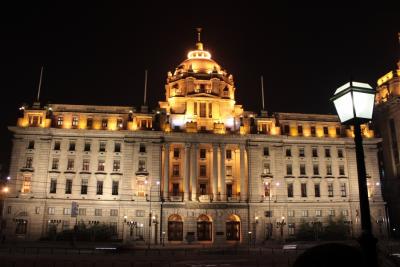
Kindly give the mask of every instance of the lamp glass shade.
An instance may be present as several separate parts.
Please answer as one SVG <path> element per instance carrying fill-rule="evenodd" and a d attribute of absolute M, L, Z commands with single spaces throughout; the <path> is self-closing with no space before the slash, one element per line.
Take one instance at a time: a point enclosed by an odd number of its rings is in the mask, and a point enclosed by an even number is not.
<path fill-rule="evenodd" d="M 353 103 L 351 95 L 351 91 L 339 97 L 333 101 L 334 104 L 339 117 L 341 122 L 345 122 L 349 120 L 353 119 L 354 115 L 353 110 Z"/>
<path fill-rule="evenodd" d="M 353 92 L 353 98 L 356 115 L 356 117 L 361 118 L 368 119 L 372 119 L 372 116 L 374 104 L 374 99 L 375 95 L 368 92 L 360 92 L 357 91 Z"/>

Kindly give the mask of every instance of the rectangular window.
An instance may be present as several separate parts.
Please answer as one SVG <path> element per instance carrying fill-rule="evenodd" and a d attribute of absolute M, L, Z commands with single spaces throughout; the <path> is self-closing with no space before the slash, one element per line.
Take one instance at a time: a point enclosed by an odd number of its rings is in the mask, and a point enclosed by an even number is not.
<path fill-rule="evenodd" d="M 103 193 L 103 181 L 97 181 L 96 190 L 96 194 L 98 195 L 102 195 Z"/>
<path fill-rule="evenodd" d="M 54 178 L 52 178 L 50 182 L 50 189 L 49 193 L 56 193 L 57 187 L 57 180 Z"/>
<path fill-rule="evenodd" d="M 72 127 L 76 128 L 77 127 L 78 127 L 79 122 L 79 118 L 77 116 L 73 116 L 72 121 Z"/>
<path fill-rule="evenodd" d="M 286 174 L 288 175 L 292 175 L 292 164 L 287 164 L 286 167 Z"/>
<path fill-rule="evenodd" d="M 57 119 L 57 126 L 60 127 L 63 125 L 63 117 L 61 116 L 60 115 Z"/>
<path fill-rule="evenodd" d="M 270 192 L 271 194 L 270 190 L 271 188 L 270 183 L 265 183 L 264 186 L 264 196 L 266 197 L 270 197 Z"/>
<path fill-rule="evenodd" d="M 226 152 L 226 159 L 229 159 L 227 160 L 232 159 L 232 150 L 231 149 L 227 149 Z"/>
<path fill-rule="evenodd" d="M 31 139 L 28 143 L 27 149 L 34 149 L 35 142 L 32 140 Z"/>
<path fill-rule="evenodd" d="M 342 215 L 346 217 L 348 216 L 348 210 L 342 210 Z"/>
<path fill-rule="evenodd" d="M 113 163 L 113 171 L 115 172 L 119 172 L 120 170 L 120 160 L 114 160 Z"/>
<path fill-rule="evenodd" d="M 331 153 L 330 148 L 325 148 L 324 152 L 325 150 L 325 156 L 326 158 L 330 158 L 331 157 Z"/>
<path fill-rule="evenodd" d="M 121 143 L 117 142 L 115 142 L 114 145 L 114 152 L 117 153 L 121 152 Z"/>
<path fill-rule="evenodd" d="M 40 207 L 35 207 L 35 214 L 40 214 Z"/>
<path fill-rule="evenodd" d="M 199 191 L 200 195 L 206 195 L 207 193 L 207 184 L 205 183 L 200 183 L 199 186 Z"/>
<path fill-rule="evenodd" d="M 288 233 L 290 236 L 294 236 L 295 234 L 295 223 L 289 223 L 288 226 Z"/>
<path fill-rule="evenodd" d="M 178 164 L 174 164 L 172 167 L 172 175 L 175 177 L 179 177 L 180 175 L 180 165 Z"/>
<path fill-rule="evenodd" d="M 315 126 L 311 126 L 311 136 L 316 136 L 316 127 Z"/>
<path fill-rule="evenodd" d="M 329 132 L 328 131 L 328 127 L 326 126 L 323 127 L 323 132 L 325 136 L 328 136 Z"/>
<path fill-rule="evenodd" d="M 59 141 L 55 141 L 54 144 L 53 150 L 54 148 L 54 150 L 59 151 L 60 150 L 61 142 Z"/>
<path fill-rule="evenodd" d="M 173 183 L 172 186 L 172 195 L 174 196 L 178 196 L 179 194 L 179 183 Z"/>
<path fill-rule="evenodd" d="M 303 126 L 302 125 L 298 125 L 297 129 L 298 131 L 298 135 L 301 136 L 303 135 Z"/>
<path fill-rule="evenodd" d="M 288 185 L 287 183 L 287 189 L 288 197 L 292 198 L 293 196 L 293 183 L 289 183 Z"/>
<path fill-rule="evenodd" d="M 82 179 L 81 182 L 81 193 L 82 195 L 86 195 L 87 194 L 88 184 L 88 179 Z"/>
<path fill-rule="evenodd" d="M 55 213 L 55 208 L 53 207 L 48 207 L 48 214 L 50 215 L 54 215 Z"/>
<path fill-rule="evenodd" d="M 26 161 L 25 168 L 31 169 L 33 165 L 33 157 L 29 156 L 26 158 Z"/>
<path fill-rule="evenodd" d="M 106 150 L 106 142 L 102 141 L 101 143 L 100 141 L 99 148 L 99 152 L 105 152 Z"/>
<path fill-rule="evenodd" d="M 340 186 L 341 193 L 341 197 L 345 197 L 347 196 L 346 183 L 341 183 Z"/>
<path fill-rule="evenodd" d="M 101 124 L 103 129 L 106 129 L 108 125 L 108 119 L 102 119 L 102 124 Z"/>
<path fill-rule="evenodd" d="M 288 135 L 290 132 L 290 128 L 288 124 L 285 124 L 284 127 L 284 134 Z"/>
<path fill-rule="evenodd" d="M 317 147 L 313 147 L 312 150 L 312 157 L 318 157 L 318 151 Z"/>
<path fill-rule="evenodd" d="M 308 217 L 308 210 L 302 210 L 302 217 Z"/>
<path fill-rule="evenodd" d="M 138 164 L 138 170 L 141 171 L 146 171 L 146 160 L 144 158 L 140 158 Z"/>
<path fill-rule="evenodd" d="M 337 149 L 338 154 L 338 158 L 343 158 L 344 157 L 343 150 L 344 149 Z"/>
<path fill-rule="evenodd" d="M 52 163 L 52 170 L 58 170 L 59 168 L 59 159 L 57 158 L 53 158 Z"/>
<path fill-rule="evenodd" d="M 303 164 L 300 164 L 300 175 L 306 175 L 306 168 L 305 164 L 301 163 Z"/>
<path fill-rule="evenodd" d="M 300 147 L 299 150 L 299 157 L 305 157 L 305 151 L 304 147 Z"/>
<path fill-rule="evenodd" d="M 173 157 L 177 159 L 178 158 L 180 157 L 180 149 L 178 148 L 174 148 L 173 151 Z"/>
<path fill-rule="evenodd" d="M 204 164 L 200 165 L 200 177 L 206 177 L 206 165 L 202 165 Z"/>
<path fill-rule="evenodd" d="M 110 209 L 110 216 L 118 216 L 118 209 Z"/>
<path fill-rule="evenodd" d="M 200 149 L 200 159 L 205 159 L 206 157 L 206 149 Z"/>
<path fill-rule="evenodd" d="M 91 129 L 93 126 L 93 118 L 87 118 L 86 124 L 87 128 L 87 129 Z"/>
<path fill-rule="evenodd" d="M 102 216 L 102 209 L 95 209 L 95 216 Z"/>
<path fill-rule="evenodd" d="M 72 192 L 72 179 L 66 179 L 65 192 L 65 194 L 71 194 Z"/>
<path fill-rule="evenodd" d="M 209 103 L 208 106 L 209 110 L 208 108 L 209 118 L 212 118 L 212 103 Z"/>
<path fill-rule="evenodd" d="M 345 174 L 345 172 L 344 165 L 339 165 L 339 175 L 344 176 Z"/>
<path fill-rule="evenodd" d="M 67 170 L 70 170 L 68 171 L 74 170 L 74 159 L 69 158 L 67 162 Z"/>
<path fill-rule="evenodd" d="M 329 216 L 335 216 L 335 211 L 336 210 L 333 209 L 329 210 Z"/>
<path fill-rule="evenodd" d="M 89 171 L 90 167 L 90 160 L 88 159 L 83 159 L 82 170 L 83 171 Z"/>
<path fill-rule="evenodd" d="M 75 151 L 75 147 L 76 145 L 75 141 L 70 141 L 69 144 L 69 151 Z"/>
<path fill-rule="evenodd" d="M 123 126 L 123 120 L 119 118 L 118 120 L 117 118 L 117 128 L 119 129 L 123 129 L 124 124 Z"/>
<path fill-rule="evenodd" d="M 105 171 L 105 160 L 98 160 L 98 171 L 103 172 Z"/>
<path fill-rule="evenodd" d="M 263 167 L 263 174 L 269 174 L 271 173 L 270 164 L 269 162 L 264 162 Z"/>
<path fill-rule="evenodd" d="M 340 136 L 341 134 L 341 128 L 340 127 L 336 127 L 336 136 Z"/>
<path fill-rule="evenodd" d="M 89 142 L 85 142 L 84 146 L 84 150 L 85 152 L 89 152 L 91 149 L 91 143 Z"/>
<path fill-rule="evenodd" d="M 232 176 L 232 166 L 226 166 L 226 176 Z"/>
<path fill-rule="evenodd" d="M 145 144 L 141 143 L 139 146 L 139 152 L 142 153 L 146 153 L 146 148 Z"/>
<path fill-rule="evenodd" d="M 206 103 L 199 103 L 200 107 L 200 116 L 201 118 L 205 118 L 206 116 Z"/>
<path fill-rule="evenodd" d="M 63 211 L 63 215 L 70 215 L 71 213 L 71 209 L 69 208 L 64 208 Z"/>
<path fill-rule="evenodd" d="M 197 102 L 194 102 L 193 111 L 194 109 L 194 115 L 197 115 Z"/>
<path fill-rule="evenodd" d="M 265 211 L 265 217 L 270 218 L 272 217 L 272 211 Z"/>
<path fill-rule="evenodd" d="M 316 210 L 315 212 L 315 216 L 318 217 L 322 217 L 322 210 Z"/>
<path fill-rule="evenodd" d="M 327 165 L 326 163 L 326 175 L 331 176 L 332 174 L 332 165 L 328 163 Z"/>
<path fill-rule="evenodd" d="M 313 164 L 313 175 L 319 175 L 319 165 L 317 164 Z"/>
<path fill-rule="evenodd" d="M 117 181 L 112 181 L 112 195 L 118 195 L 119 193 L 119 182 Z"/>
<path fill-rule="evenodd" d="M 86 216 L 86 208 L 79 208 L 78 211 L 78 215 L 82 216 Z"/>
<path fill-rule="evenodd" d="M 269 147 L 264 147 L 263 150 L 263 156 L 267 157 L 267 156 L 271 155 L 269 153 Z"/>
<path fill-rule="evenodd" d="M 63 220 L 62 223 L 62 231 L 66 231 L 69 230 L 70 226 L 70 222 L 67 220 Z"/>
<path fill-rule="evenodd" d="M 328 183 L 328 197 L 333 197 L 334 196 L 333 187 L 333 183 Z"/>
<path fill-rule="evenodd" d="M 320 185 L 321 184 L 317 183 L 313 185 L 315 186 L 314 187 L 315 197 L 320 197 Z"/>
<path fill-rule="evenodd" d="M 288 217 L 295 217 L 295 211 L 293 210 L 288 210 Z"/>
<path fill-rule="evenodd" d="M 305 183 L 301 183 L 301 197 L 307 197 L 307 184 Z"/>
<path fill-rule="evenodd" d="M 24 176 L 24 178 L 22 188 L 22 193 L 30 193 L 31 191 L 31 177 L 29 176 Z"/>
<path fill-rule="evenodd" d="M 286 148 L 285 151 L 286 158 L 287 157 L 291 157 L 292 153 L 291 155 L 291 149 L 290 148 Z"/>

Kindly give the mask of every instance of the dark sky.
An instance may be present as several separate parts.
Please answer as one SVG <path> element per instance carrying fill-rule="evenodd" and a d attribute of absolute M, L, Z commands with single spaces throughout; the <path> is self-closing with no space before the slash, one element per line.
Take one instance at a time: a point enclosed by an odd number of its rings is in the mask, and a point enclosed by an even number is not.
<path fill-rule="evenodd" d="M 234 1 L 224 2 L 216 1 L 168 1 L 168 5 L 161 5 L 156 2 L 146 1 L 146 7 L 141 3 L 124 5 L 118 1 L 94 1 L 90 4 L 67 1 L 63 4 L 47 2 L 34 1 L 29 5 L 20 3 L 0 8 L 0 73 L 1 80 L 0 161 L 7 165 L 11 143 L 11 136 L 6 127 L 15 124 L 18 108 L 22 102 L 31 103 L 35 97 L 41 64 L 45 66 L 41 102 L 89 104 L 130 105 L 139 106 L 143 98 L 144 69 L 149 69 L 149 103 L 153 107 L 164 98 L 164 87 L 167 71 L 172 70 L 185 59 L 188 51 L 195 46 L 195 27 L 204 27 L 202 38 L 206 48 L 212 53 L 213 58 L 234 76 L 237 88 L 235 100 L 247 110 L 259 110 L 261 106 L 260 93 L 260 75 L 264 75 L 265 98 L 268 111 L 323 113 L 333 113 L 334 109 L 329 100 L 335 88 L 343 84 L 352 76 L 354 80 L 367 82 L 375 86 L 377 78 L 393 68 L 399 56 L 397 33 L 400 29 L 399 5 L 375 5 L 341 6 L 315 5 L 296 7 L 291 5 L 267 6 L 252 4 L 237 7 Z"/>

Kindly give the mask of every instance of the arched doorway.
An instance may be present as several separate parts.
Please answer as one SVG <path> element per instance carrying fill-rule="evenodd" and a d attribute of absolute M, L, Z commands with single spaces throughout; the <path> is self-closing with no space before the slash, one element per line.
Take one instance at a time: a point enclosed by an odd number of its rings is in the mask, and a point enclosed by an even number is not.
<path fill-rule="evenodd" d="M 168 241 L 182 241 L 183 239 L 183 222 L 181 216 L 177 214 L 172 214 L 174 215 L 169 216 L 168 221 Z"/>
<path fill-rule="evenodd" d="M 203 214 L 199 216 L 197 220 L 197 237 L 198 241 L 212 241 L 212 222 L 209 216 Z"/>
<path fill-rule="evenodd" d="M 240 241 L 240 219 L 237 215 L 231 214 L 228 218 L 226 222 L 226 240 L 231 241 Z"/>

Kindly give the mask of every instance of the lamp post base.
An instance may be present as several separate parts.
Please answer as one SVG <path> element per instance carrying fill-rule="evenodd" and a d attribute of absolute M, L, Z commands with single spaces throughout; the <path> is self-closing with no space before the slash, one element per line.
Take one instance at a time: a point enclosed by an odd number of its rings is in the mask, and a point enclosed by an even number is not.
<path fill-rule="evenodd" d="M 374 237 L 371 233 L 363 232 L 359 238 L 357 239 L 359 243 L 365 258 L 367 266 L 370 267 L 378 267 L 377 248 L 376 243 L 377 245 L 378 239 Z"/>

